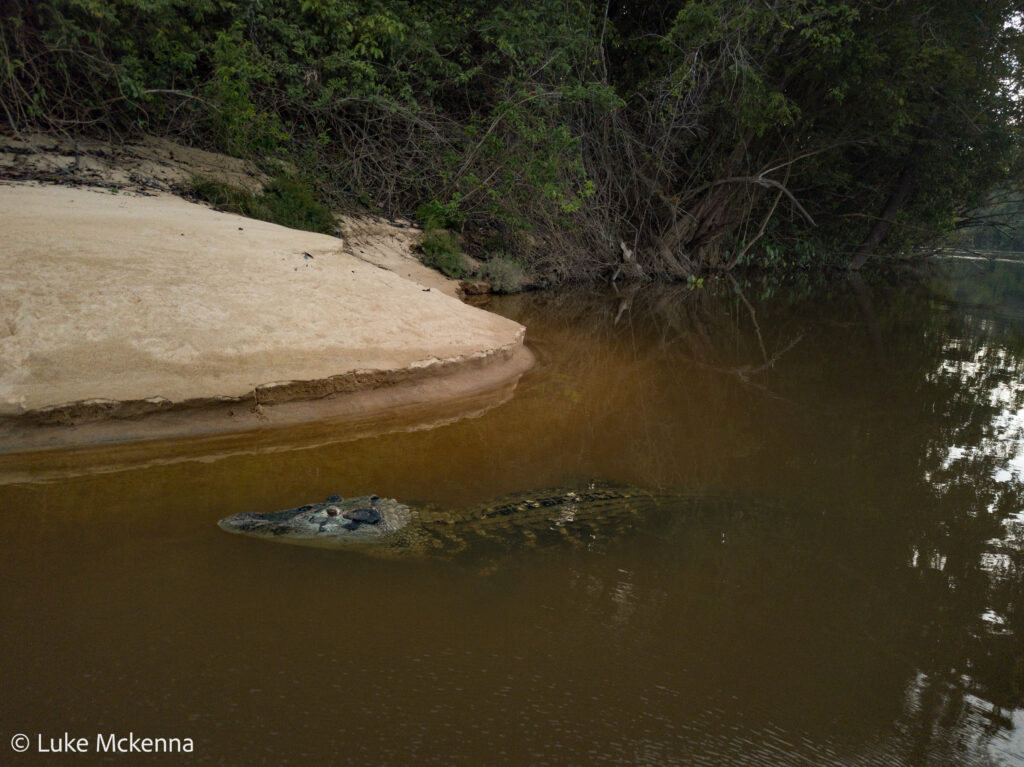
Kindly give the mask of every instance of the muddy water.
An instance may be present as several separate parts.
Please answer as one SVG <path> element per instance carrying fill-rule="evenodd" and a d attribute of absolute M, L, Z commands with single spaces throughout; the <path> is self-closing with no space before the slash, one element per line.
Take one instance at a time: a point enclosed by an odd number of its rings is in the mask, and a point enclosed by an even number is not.
<path fill-rule="evenodd" d="M 100 756 L 36 755 L 36 737 L 86 736 L 94 753 L 96 733 L 194 739 L 191 755 L 105 755 L 111 763 L 281 764 L 1024 765 L 1024 485 L 1024 269 L 1002 265 L 917 284 L 747 286 L 592 295 L 533 295 L 496 302 L 491 307 L 526 324 L 540 364 L 511 390 L 471 406 L 472 416 L 401 414 L 376 427 L 345 425 L 31 458 L 0 456 L 0 763 L 96 763 Z M 651 534 L 539 553 L 525 549 L 465 562 L 383 560 L 356 554 L 276 545 L 224 534 L 214 524 L 222 516 L 368 492 L 459 508 L 518 490 L 576 484 L 592 479 L 712 490 L 736 501 L 663 523 Z M 29 733 L 33 748 L 20 756 L 7 749 L 13 733 Z"/>

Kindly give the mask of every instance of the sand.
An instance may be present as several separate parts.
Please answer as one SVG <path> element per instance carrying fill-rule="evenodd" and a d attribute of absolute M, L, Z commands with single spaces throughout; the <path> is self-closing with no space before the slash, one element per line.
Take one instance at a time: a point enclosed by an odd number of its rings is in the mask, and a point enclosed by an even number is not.
<path fill-rule="evenodd" d="M 522 325 L 458 301 L 454 284 L 419 264 L 407 251 L 416 232 L 384 222 L 357 221 L 342 238 L 299 231 L 214 210 L 162 192 L 149 195 L 84 187 L 4 182 L 0 184 L 0 417 L 7 425 L 32 423 L 69 424 L 234 403 L 228 428 L 245 428 L 273 420 L 266 409 L 297 400 L 336 400 L 357 393 L 415 383 L 413 398 L 463 396 L 476 385 L 468 370 L 480 371 L 480 386 L 494 386 L 529 366 Z M 465 381 L 455 392 L 449 384 L 430 391 L 423 382 L 456 373 Z M 379 398 L 382 409 L 396 404 L 396 397 Z M 344 412 L 344 403 L 334 403 L 333 412 Z"/>

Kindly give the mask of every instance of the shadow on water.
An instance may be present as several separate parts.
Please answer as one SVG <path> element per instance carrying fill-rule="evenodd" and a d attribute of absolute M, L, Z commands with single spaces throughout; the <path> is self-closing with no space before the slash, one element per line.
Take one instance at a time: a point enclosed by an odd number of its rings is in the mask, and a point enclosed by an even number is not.
<path fill-rule="evenodd" d="M 493 308 L 526 324 L 540 365 L 522 379 L 510 400 L 468 418 L 362 438 L 286 435 L 262 445 L 245 436 L 205 452 L 203 442 L 166 446 L 174 461 L 106 462 L 103 472 L 56 472 L 1 456 L 2 648 L 0 719 L 16 732 L 117 731 L 194 737 L 196 763 L 509 764 L 1024 765 L 1024 484 L 1024 272 L 1012 264 L 960 274 L 955 263 L 930 283 L 719 283 L 695 292 L 680 288 L 525 295 L 496 301 Z M 330 495 L 374 493 L 457 509 L 530 488 L 576 485 L 592 477 L 634 485 L 708 490 L 733 502 L 671 512 L 623 539 L 544 552 L 513 551 L 485 567 L 371 558 L 269 544 L 221 534 L 215 519 L 242 511 L 292 507 Z"/>

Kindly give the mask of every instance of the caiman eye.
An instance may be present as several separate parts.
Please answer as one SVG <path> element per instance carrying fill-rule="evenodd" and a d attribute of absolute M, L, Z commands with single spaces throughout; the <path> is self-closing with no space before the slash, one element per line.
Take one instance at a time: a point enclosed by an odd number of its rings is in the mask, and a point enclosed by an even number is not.
<path fill-rule="evenodd" d="M 339 510 L 335 507 L 331 507 L 326 510 L 326 512 L 329 517 L 335 517 L 339 515 Z"/>
<path fill-rule="evenodd" d="M 343 517 L 354 522 L 374 525 L 380 523 L 381 517 L 379 511 L 371 506 L 347 511 L 343 515 Z"/>

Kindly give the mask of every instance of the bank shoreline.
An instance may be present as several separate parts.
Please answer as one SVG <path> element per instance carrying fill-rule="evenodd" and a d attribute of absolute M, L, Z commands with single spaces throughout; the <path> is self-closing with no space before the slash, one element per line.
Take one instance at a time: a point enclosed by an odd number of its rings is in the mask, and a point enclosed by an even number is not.
<path fill-rule="evenodd" d="M 520 344 L 494 355 L 413 371 L 386 371 L 389 375 L 408 373 L 396 381 L 332 394 L 319 398 L 295 398 L 257 405 L 247 397 L 184 401 L 143 413 L 117 414 L 80 420 L 59 420 L 35 413 L 0 417 L 0 468 L 5 457 L 57 450 L 81 449 L 132 443 L 230 436 L 234 437 L 319 423 L 345 432 L 357 424 L 359 438 L 395 430 L 392 418 L 407 418 L 409 429 L 427 428 L 480 414 L 510 399 L 522 375 L 532 369 L 537 360 L 527 346 Z M 95 407 L 97 403 L 83 402 L 60 407 L 70 409 Z M 389 421 L 378 429 L 368 427 L 367 420 Z M 432 417 L 435 412 L 444 412 L 444 417 Z"/>
<path fill-rule="evenodd" d="M 5 235 L 0 243 L 0 453 L 272 428 L 320 418 L 359 416 L 502 389 L 533 365 L 522 325 L 459 301 L 458 284 L 424 267 L 411 252 L 419 233 L 410 224 L 360 218 L 342 222 L 338 237 L 295 230 L 215 210 L 167 193 L 0 180 L 0 215 Z"/>

